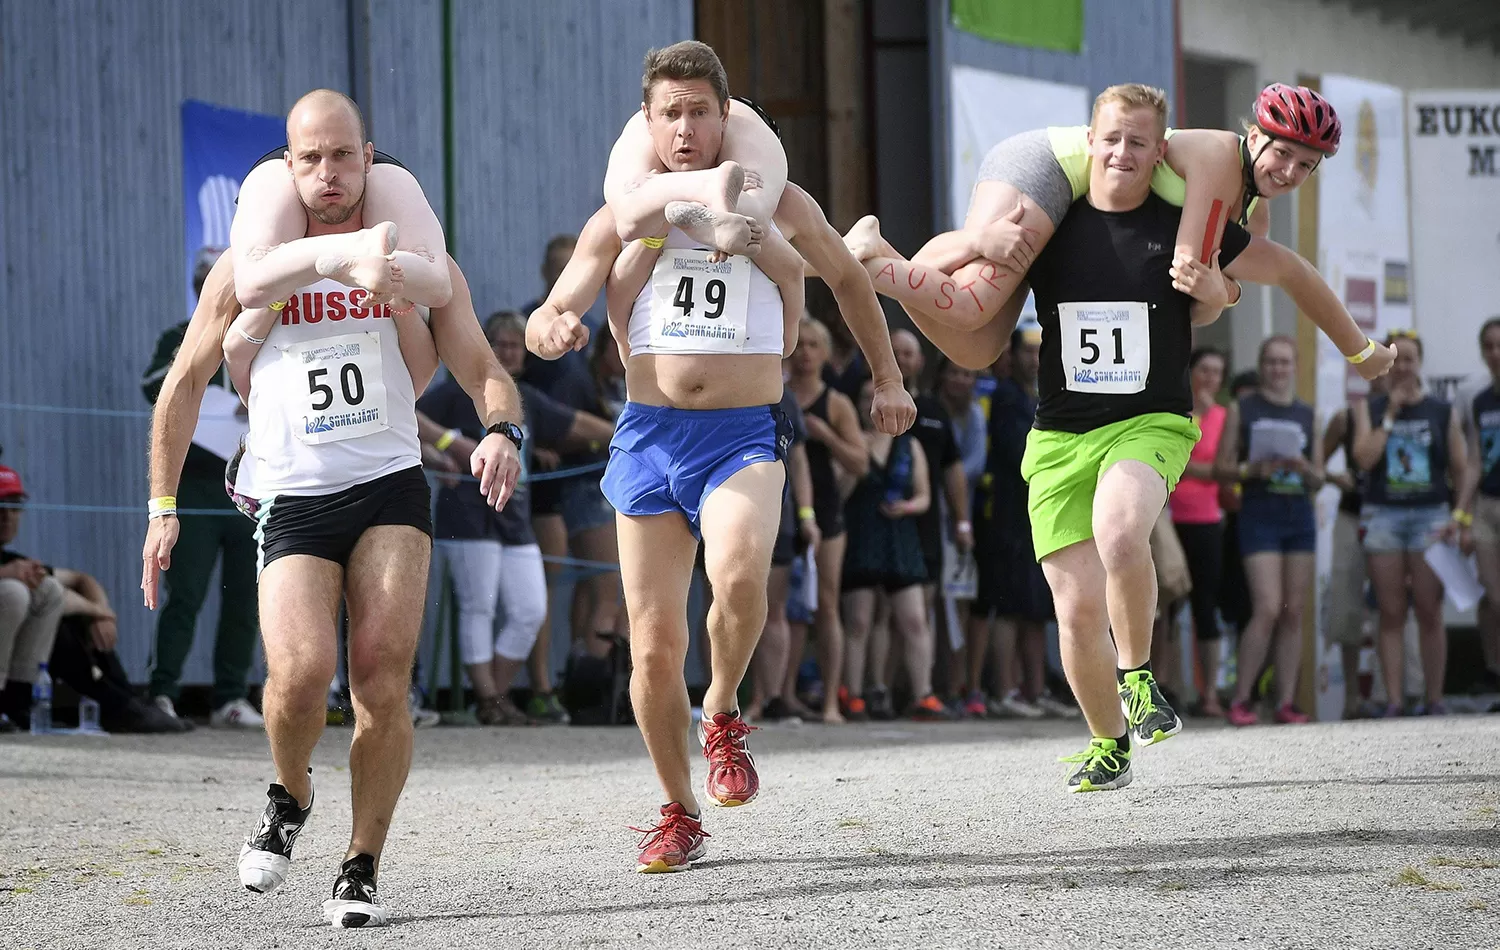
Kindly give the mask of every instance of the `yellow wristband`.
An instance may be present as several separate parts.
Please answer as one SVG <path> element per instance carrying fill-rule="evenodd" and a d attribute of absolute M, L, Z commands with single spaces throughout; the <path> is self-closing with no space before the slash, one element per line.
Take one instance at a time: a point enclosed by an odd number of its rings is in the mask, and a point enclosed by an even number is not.
<path fill-rule="evenodd" d="M 153 517 L 176 513 L 177 503 L 175 496 L 162 496 L 148 500 L 148 516 Z"/>
<path fill-rule="evenodd" d="M 449 429 L 436 439 L 434 446 L 439 451 L 446 451 L 461 433 L 456 429 Z"/>
<path fill-rule="evenodd" d="M 1471 527 L 1473 523 L 1473 515 L 1461 509 L 1454 509 L 1451 516 L 1453 521 L 1463 527 Z"/>
<path fill-rule="evenodd" d="M 273 301 L 267 306 L 274 311 L 280 311 L 285 307 L 288 301 L 283 300 L 281 301 Z"/>
<path fill-rule="evenodd" d="M 1367 344 L 1364 349 L 1354 355 L 1346 356 L 1347 361 L 1352 364 L 1360 364 L 1364 362 L 1373 355 L 1377 346 L 1376 342 L 1372 339 L 1367 338 Z"/>
<path fill-rule="evenodd" d="M 810 506 L 802 506 L 798 508 L 798 515 L 799 521 L 816 520 L 816 513 L 814 508 Z"/>
<path fill-rule="evenodd" d="M 647 248 L 660 249 L 664 246 L 665 238 L 648 237 L 639 239 Z"/>

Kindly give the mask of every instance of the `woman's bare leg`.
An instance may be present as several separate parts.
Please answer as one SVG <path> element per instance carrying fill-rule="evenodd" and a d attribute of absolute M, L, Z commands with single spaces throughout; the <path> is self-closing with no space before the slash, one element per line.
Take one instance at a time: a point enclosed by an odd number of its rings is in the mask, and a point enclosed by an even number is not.
<path fill-rule="evenodd" d="M 453 295 L 445 239 L 441 223 L 429 203 L 418 180 L 406 169 L 392 164 L 372 165 L 366 181 L 364 215 L 367 222 L 393 221 L 399 231 L 393 261 L 403 269 L 404 288 L 401 297 L 427 307 L 441 307 L 448 303 Z"/>
<path fill-rule="evenodd" d="M 843 601 L 844 660 L 844 683 L 851 698 L 863 697 L 867 673 L 867 659 L 869 655 L 870 637 L 874 617 L 876 590 L 871 588 L 846 592 Z"/>
<path fill-rule="evenodd" d="M 1425 691 L 1424 699 L 1429 706 L 1443 700 L 1447 660 L 1447 637 L 1442 615 L 1444 589 L 1442 583 L 1420 553 L 1408 552 L 1406 556 L 1407 567 L 1410 574 L 1413 605 L 1419 631 L 1419 645 L 1423 671 Z"/>
<path fill-rule="evenodd" d="M 785 150 L 775 132 L 749 107 L 737 101 L 731 101 L 729 119 L 718 158 L 720 163 L 733 162 L 745 170 L 746 178 L 736 209 L 741 214 L 767 223 L 773 218 L 788 180 L 788 166 Z"/>
<path fill-rule="evenodd" d="M 397 227 L 387 220 L 360 231 L 306 238 L 307 216 L 286 163 L 275 159 L 260 164 L 242 181 L 237 209 L 231 228 L 231 249 L 234 255 L 236 292 L 241 304 L 248 308 L 264 307 L 320 279 L 329 278 L 385 296 L 399 293 L 405 288 L 393 277 L 391 256 L 397 246 Z"/>
<path fill-rule="evenodd" d="M 899 632 L 903 642 L 905 664 L 912 691 L 913 700 L 918 701 L 933 693 L 932 676 L 935 647 L 934 631 L 928 622 L 922 585 L 914 585 L 889 595 L 892 627 Z"/>

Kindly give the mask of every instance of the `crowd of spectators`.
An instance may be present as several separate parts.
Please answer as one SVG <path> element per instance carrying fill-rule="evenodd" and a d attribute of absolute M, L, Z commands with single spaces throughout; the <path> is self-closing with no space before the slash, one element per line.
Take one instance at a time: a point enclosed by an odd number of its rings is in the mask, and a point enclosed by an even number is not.
<path fill-rule="evenodd" d="M 1261 343 L 1256 369 L 1226 382 L 1225 354 L 1200 347 L 1189 360 L 1195 419 L 1203 434 L 1152 538 L 1161 595 L 1153 664 L 1166 692 L 1188 712 L 1237 724 L 1307 722 L 1296 700 L 1318 533 L 1314 497 L 1326 480 L 1341 490 L 1325 606 L 1327 637 L 1341 648 L 1347 717 L 1445 713 L 1443 587 L 1423 553 L 1443 540 L 1476 552 L 1487 597 L 1479 609 L 1486 689 L 1500 683 L 1500 532 L 1500 323 L 1485 324 L 1480 347 L 1491 377 L 1456 408 L 1422 382 L 1422 341 L 1408 332 L 1390 337 L 1400 354 L 1390 375 L 1319 429 L 1313 408 L 1296 398 L 1296 342 L 1275 335 Z M 867 365 L 842 325 L 803 318 L 781 405 L 793 429 L 781 528 L 769 581 L 769 615 L 742 695 L 749 719 L 821 721 L 1075 718 L 1079 715 L 1060 673 L 1051 595 L 1032 548 L 1022 460 L 1037 401 L 1040 327 L 1024 320 L 996 365 L 978 374 L 943 359 L 929 372 L 919 338 L 894 330 L 891 345 L 919 412 L 912 430 L 896 438 L 876 432 L 868 420 L 873 387 Z M 503 513 L 488 508 L 464 473 L 483 430 L 468 397 L 450 380 L 440 379 L 419 399 L 419 429 L 435 495 L 434 575 L 456 601 L 456 644 L 477 721 L 487 726 L 627 721 L 628 638 L 620 594 L 613 512 L 598 486 L 615 420 L 624 404 L 624 368 L 602 312 L 585 315 L 592 344 L 551 363 L 524 349 L 526 315 L 541 304 L 573 252 L 573 238 L 562 234 L 545 246 L 541 298 L 488 317 L 483 330 L 500 363 L 519 383 L 525 408 L 525 478 Z M 253 527 L 245 518 L 186 514 L 157 627 L 150 682 L 140 699 L 114 654 L 115 616 L 94 578 L 11 552 L 26 498 L 19 474 L 0 465 L 0 732 L 25 727 L 38 666 L 49 660 L 53 677 L 99 702 L 106 730 L 182 732 L 193 724 L 177 714 L 178 684 L 216 559 L 223 563 L 210 724 L 255 729 L 263 724 L 246 694 L 257 624 Z M 177 493 L 187 509 L 233 509 L 223 490 L 223 459 L 194 444 Z M 152 399 L 184 333 L 183 323 L 164 332 L 142 385 Z M 1407 698 L 1403 638 L 1408 610 L 1416 616 L 1423 687 Z M 550 616 L 549 600 L 565 571 L 574 579 L 567 619 Z M 552 670 L 552 629 L 572 631 L 567 663 Z M 1373 644 L 1381 676 L 1372 683 L 1361 657 Z M 1186 644 L 1178 637 L 1179 616 L 1193 628 Z"/>

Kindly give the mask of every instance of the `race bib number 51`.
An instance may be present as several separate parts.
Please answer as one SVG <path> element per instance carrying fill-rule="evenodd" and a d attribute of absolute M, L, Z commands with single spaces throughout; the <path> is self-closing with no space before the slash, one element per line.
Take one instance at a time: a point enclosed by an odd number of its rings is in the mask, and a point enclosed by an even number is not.
<path fill-rule="evenodd" d="M 380 336 L 379 332 L 359 332 L 295 344 L 283 350 L 283 359 L 288 362 L 287 380 L 294 390 L 287 398 L 292 400 L 294 408 L 289 420 L 297 437 L 305 443 L 316 444 L 351 439 L 381 431 L 388 427 Z"/>
<path fill-rule="evenodd" d="M 746 337 L 750 270 L 753 265 L 748 258 L 737 256 L 716 263 L 709 260 L 713 252 L 705 250 L 668 248 L 663 250 L 652 275 L 651 328 L 651 346 L 656 352 L 737 353 L 744 351 Z"/>
<path fill-rule="evenodd" d="M 1143 302 L 1071 302 L 1058 305 L 1065 389 L 1073 392 L 1111 394 L 1129 394 L 1144 391 L 1150 371 L 1149 305 Z"/>

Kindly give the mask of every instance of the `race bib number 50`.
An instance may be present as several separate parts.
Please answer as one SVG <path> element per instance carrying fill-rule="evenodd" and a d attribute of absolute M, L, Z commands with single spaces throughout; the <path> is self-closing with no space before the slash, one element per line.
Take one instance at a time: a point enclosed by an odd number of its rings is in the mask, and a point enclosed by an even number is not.
<path fill-rule="evenodd" d="M 351 439 L 381 431 L 388 427 L 380 336 L 378 332 L 359 332 L 295 344 L 283 350 L 283 359 L 287 361 L 286 378 L 293 391 L 288 396 L 294 407 L 290 420 L 296 436 L 305 443 L 316 444 Z"/>
<path fill-rule="evenodd" d="M 1071 302 L 1058 305 L 1065 389 L 1073 392 L 1111 394 L 1129 394 L 1144 391 L 1150 371 L 1149 305 L 1143 302 Z"/>
<path fill-rule="evenodd" d="M 737 256 L 716 263 L 709 260 L 713 252 L 704 250 L 666 248 L 662 253 L 652 274 L 651 345 L 656 352 L 739 353 L 745 349 L 750 271 L 753 265 L 748 258 Z"/>

